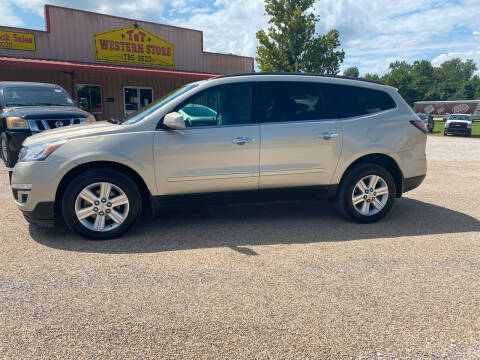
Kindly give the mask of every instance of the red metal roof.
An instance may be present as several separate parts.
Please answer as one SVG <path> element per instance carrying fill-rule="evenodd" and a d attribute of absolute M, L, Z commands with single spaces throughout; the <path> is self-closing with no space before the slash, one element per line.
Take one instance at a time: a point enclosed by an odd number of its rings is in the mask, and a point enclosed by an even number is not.
<path fill-rule="evenodd" d="M 204 80 L 221 74 L 203 73 L 191 72 L 150 68 L 125 66 L 119 65 L 109 65 L 86 63 L 80 63 L 67 61 L 47 60 L 22 58 L 4 57 L 0 57 L 0 66 L 4 66 L 28 69 L 34 69 L 60 71 L 74 71 L 78 73 L 86 72 L 91 73 L 113 74 L 160 77 L 165 78 L 172 78 L 192 80 Z"/>

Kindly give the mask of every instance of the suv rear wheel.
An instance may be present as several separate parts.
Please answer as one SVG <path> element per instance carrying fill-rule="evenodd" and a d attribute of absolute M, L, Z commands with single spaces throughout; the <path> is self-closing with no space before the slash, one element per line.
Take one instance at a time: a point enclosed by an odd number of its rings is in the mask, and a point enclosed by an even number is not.
<path fill-rule="evenodd" d="M 96 240 L 111 238 L 123 234 L 140 217 L 142 206 L 142 198 L 137 186 L 129 177 L 118 171 L 107 169 L 97 169 L 85 172 L 75 178 L 67 187 L 64 194 L 62 204 L 62 211 L 65 222 L 72 230 L 88 238 Z"/>
<path fill-rule="evenodd" d="M 375 164 L 360 164 L 349 172 L 342 181 L 336 200 L 337 206 L 341 214 L 348 218 L 361 223 L 369 223 L 377 221 L 384 217 L 391 209 L 395 200 L 396 192 L 395 181 L 389 172 L 384 168 Z"/>

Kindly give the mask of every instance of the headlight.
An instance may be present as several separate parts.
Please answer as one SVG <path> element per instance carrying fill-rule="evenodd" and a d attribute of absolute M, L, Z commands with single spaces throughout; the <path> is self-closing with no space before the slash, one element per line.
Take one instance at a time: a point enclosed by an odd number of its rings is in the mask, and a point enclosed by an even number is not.
<path fill-rule="evenodd" d="M 449 123 L 448 122 L 445 124 L 445 128 L 448 128 L 449 127 Z"/>
<path fill-rule="evenodd" d="M 21 151 L 19 155 L 19 162 L 38 161 L 43 161 L 58 148 L 66 142 L 66 140 L 58 140 L 60 141 L 51 142 L 24 147 Z"/>
<path fill-rule="evenodd" d="M 90 114 L 89 116 L 85 118 L 85 123 L 92 123 L 96 122 L 96 120 L 94 116 L 95 115 Z"/>
<path fill-rule="evenodd" d="M 472 122 L 467 124 L 467 128 L 471 129 L 472 127 Z"/>
<path fill-rule="evenodd" d="M 16 117 L 8 117 L 7 120 L 7 128 L 9 129 L 16 130 L 25 129 L 29 129 L 29 126 L 27 120 Z"/>

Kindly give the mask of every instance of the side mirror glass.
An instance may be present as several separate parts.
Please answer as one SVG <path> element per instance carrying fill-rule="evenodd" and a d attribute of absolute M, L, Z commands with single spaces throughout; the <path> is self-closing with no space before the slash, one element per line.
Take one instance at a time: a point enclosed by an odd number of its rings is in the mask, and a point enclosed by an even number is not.
<path fill-rule="evenodd" d="M 78 103 L 80 108 L 84 110 L 88 109 L 89 108 L 89 104 L 87 98 L 80 98 L 79 102 Z"/>
<path fill-rule="evenodd" d="M 186 128 L 186 125 L 183 117 L 180 113 L 176 112 L 171 112 L 173 113 L 169 113 L 164 117 L 163 124 L 164 126 L 173 129 L 182 129 Z"/>

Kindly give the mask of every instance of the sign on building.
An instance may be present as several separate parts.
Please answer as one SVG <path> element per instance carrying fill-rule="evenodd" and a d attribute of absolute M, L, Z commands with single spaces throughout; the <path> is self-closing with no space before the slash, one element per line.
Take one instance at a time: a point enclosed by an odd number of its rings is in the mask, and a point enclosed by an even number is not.
<path fill-rule="evenodd" d="M 35 43 L 35 38 L 34 34 L 8 31 L 0 30 L 0 48 L 4 48 L 8 49 L 19 50 L 34 51 L 36 50 Z"/>
<path fill-rule="evenodd" d="M 135 24 L 131 26 L 96 34 L 94 35 L 96 59 L 103 62 L 122 63 L 140 65 L 144 65 L 170 67 L 174 67 L 174 45 L 140 27 L 139 25 Z"/>

